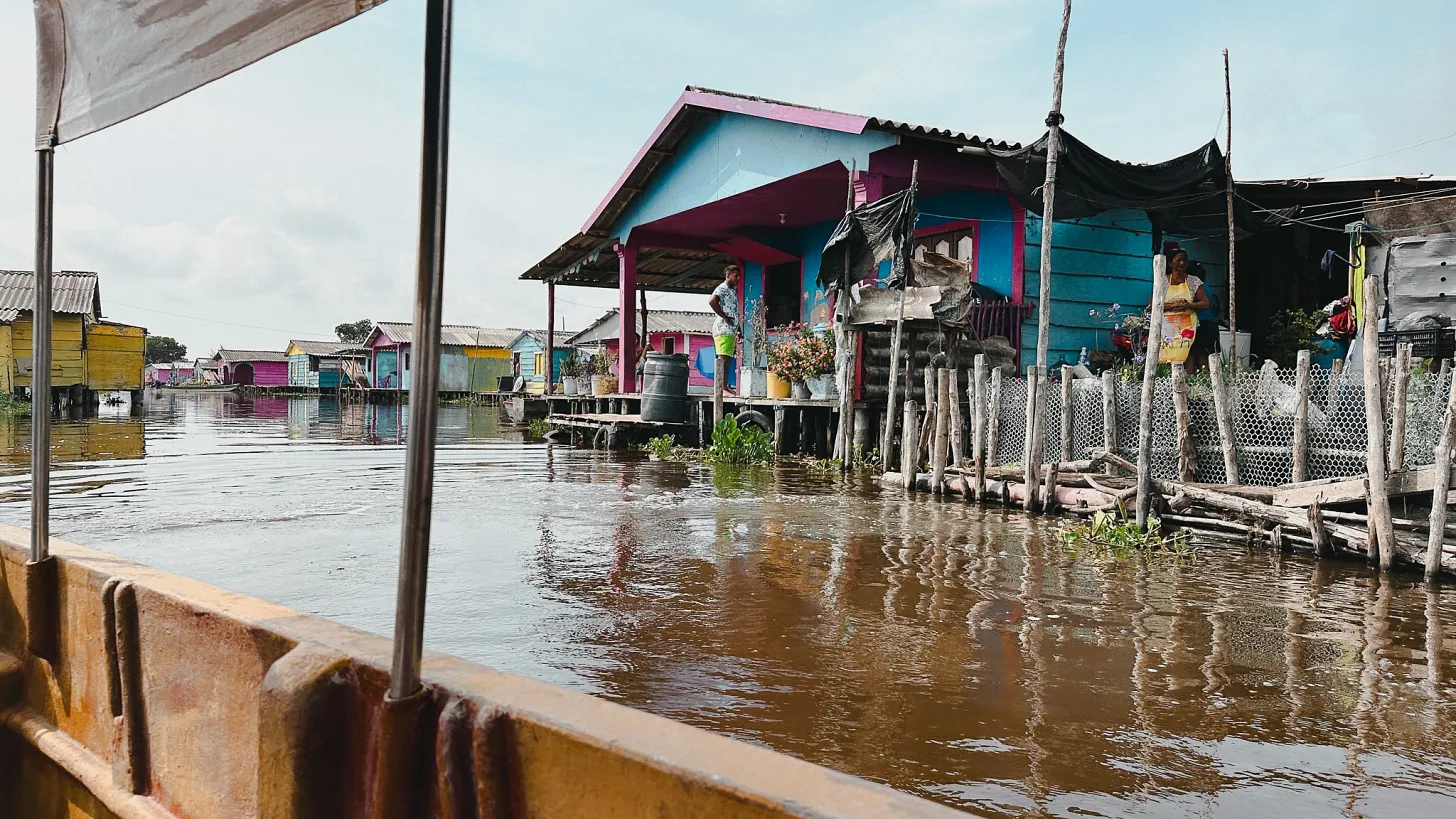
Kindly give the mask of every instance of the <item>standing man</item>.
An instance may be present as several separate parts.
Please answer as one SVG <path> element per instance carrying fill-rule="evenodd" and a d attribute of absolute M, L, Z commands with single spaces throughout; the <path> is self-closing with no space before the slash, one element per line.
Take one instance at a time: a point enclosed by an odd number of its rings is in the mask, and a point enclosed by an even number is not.
<path fill-rule="evenodd" d="M 735 263 L 724 267 L 724 281 L 715 288 L 709 302 L 711 308 L 717 316 L 712 329 L 716 356 L 714 376 L 715 386 L 715 425 L 722 415 L 720 395 L 725 391 L 731 393 L 727 388 L 728 376 L 735 350 L 735 344 L 739 323 L 737 290 L 741 272 Z"/>

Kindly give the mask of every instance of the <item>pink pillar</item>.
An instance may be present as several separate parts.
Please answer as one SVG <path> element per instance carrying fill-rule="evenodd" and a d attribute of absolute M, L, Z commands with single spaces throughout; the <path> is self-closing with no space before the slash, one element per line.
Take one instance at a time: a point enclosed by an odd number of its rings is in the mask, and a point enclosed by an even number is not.
<path fill-rule="evenodd" d="M 619 342 L 618 389 L 620 393 L 636 393 L 635 372 L 637 340 L 636 323 L 637 257 L 636 248 L 618 243 L 614 248 L 619 258 Z"/>

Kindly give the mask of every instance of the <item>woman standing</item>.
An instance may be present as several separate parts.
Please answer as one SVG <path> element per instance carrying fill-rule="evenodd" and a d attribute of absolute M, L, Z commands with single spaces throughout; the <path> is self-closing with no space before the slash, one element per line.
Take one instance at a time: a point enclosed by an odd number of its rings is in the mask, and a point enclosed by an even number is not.
<path fill-rule="evenodd" d="M 1159 363 L 1183 363 L 1187 361 L 1199 334 L 1199 312 L 1210 309 L 1210 303 L 1202 281 L 1188 273 L 1188 254 L 1175 242 L 1164 242 L 1164 254 L 1168 262 L 1167 274 L 1168 280 L 1164 306 L 1163 329 L 1163 343 L 1160 349 Z M 1194 366 L 1201 366 L 1201 362 L 1195 357 Z M 1202 360 L 1206 361 L 1206 352 L 1201 352 Z"/>

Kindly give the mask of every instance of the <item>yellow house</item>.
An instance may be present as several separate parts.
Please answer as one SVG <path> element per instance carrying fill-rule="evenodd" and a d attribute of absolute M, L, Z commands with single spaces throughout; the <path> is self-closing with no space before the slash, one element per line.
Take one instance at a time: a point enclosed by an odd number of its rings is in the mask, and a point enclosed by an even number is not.
<path fill-rule="evenodd" d="M 53 275 L 52 298 L 53 318 L 51 376 L 53 389 L 116 390 L 136 391 L 142 389 L 146 329 L 102 320 L 97 273 L 60 270 Z M 0 385 L 7 393 L 30 386 L 32 367 L 34 274 L 27 271 L 0 271 Z"/>

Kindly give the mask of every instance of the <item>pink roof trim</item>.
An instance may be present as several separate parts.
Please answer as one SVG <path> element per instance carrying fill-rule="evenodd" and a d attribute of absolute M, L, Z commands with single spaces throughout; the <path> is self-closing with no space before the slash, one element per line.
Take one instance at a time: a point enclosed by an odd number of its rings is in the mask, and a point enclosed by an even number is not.
<path fill-rule="evenodd" d="M 581 228 L 581 233 L 588 233 L 596 221 L 624 185 L 628 178 L 669 125 L 686 106 L 736 113 L 789 123 L 855 134 L 862 133 L 869 122 L 869 117 L 849 114 L 752 98 L 721 94 L 688 88 L 677 100 Z"/>

